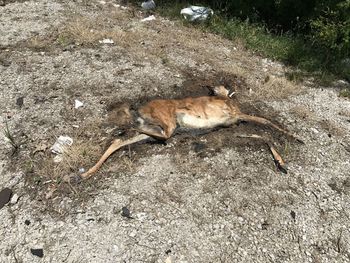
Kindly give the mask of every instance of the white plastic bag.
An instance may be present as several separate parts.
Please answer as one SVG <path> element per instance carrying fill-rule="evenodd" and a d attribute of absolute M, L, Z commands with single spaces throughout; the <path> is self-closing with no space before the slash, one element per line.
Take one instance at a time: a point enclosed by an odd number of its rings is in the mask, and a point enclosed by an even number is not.
<path fill-rule="evenodd" d="M 59 136 L 54 144 L 51 148 L 52 153 L 57 154 L 63 154 L 65 149 L 67 146 L 71 146 L 73 143 L 73 139 L 68 136 Z"/>
<path fill-rule="evenodd" d="M 150 10 L 155 8 L 156 6 L 154 1 L 152 0 L 148 0 L 144 1 L 141 5 L 142 8 L 146 10 Z"/>
<path fill-rule="evenodd" d="M 198 6 L 190 6 L 190 7 L 182 9 L 180 13 L 185 19 L 192 22 L 197 21 L 204 21 L 211 17 L 214 13 L 212 9 L 206 7 Z"/>

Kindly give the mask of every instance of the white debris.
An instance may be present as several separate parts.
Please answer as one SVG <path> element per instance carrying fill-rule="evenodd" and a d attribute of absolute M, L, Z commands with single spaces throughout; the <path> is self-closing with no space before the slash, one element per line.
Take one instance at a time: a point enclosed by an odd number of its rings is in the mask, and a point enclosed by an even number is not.
<path fill-rule="evenodd" d="M 63 154 L 65 149 L 67 146 L 71 146 L 73 143 L 73 139 L 68 136 L 59 136 L 58 138 L 52 147 L 50 148 L 52 153 L 57 154 Z"/>
<path fill-rule="evenodd" d="M 102 0 L 98 2 L 101 4 L 104 5 L 106 4 L 106 2 Z"/>
<path fill-rule="evenodd" d="M 74 105 L 75 109 L 79 109 L 78 108 L 83 106 L 83 102 L 79 101 L 80 100 L 75 100 L 75 107 Z"/>
<path fill-rule="evenodd" d="M 58 163 L 62 162 L 63 158 L 62 154 L 60 154 L 56 155 L 53 159 L 54 163 Z"/>
<path fill-rule="evenodd" d="M 79 173 L 84 173 L 85 171 L 85 169 L 83 168 L 79 168 Z"/>
<path fill-rule="evenodd" d="M 141 19 L 141 22 L 151 21 L 156 19 L 154 15 L 152 15 L 143 19 Z"/>
<path fill-rule="evenodd" d="M 12 204 L 16 204 L 18 202 L 19 198 L 18 194 L 14 193 L 16 194 L 12 194 L 14 195 L 11 197 L 10 203 Z"/>
<path fill-rule="evenodd" d="M 114 41 L 111 39 L 102 39 L 104 40 L 100 40 L 99 43 L 104 44 L 114 44 Z"/>
<path fill-rule="evenodd" d="M 206 7 L 198 6 L 190 6 L 190 7 L 182 9 L 180 13 L 185 19 L 192 22 L 195 21 L 204 21 L 211 17 L 214 13 L 212 9 Z"/>
<path fill-rule="evenodd" d="M 152 0 L 148 0 L 144 1 L 141 5 L 142 8 L 146 10 L 150 10 L 155 8 L 156 6 L 154 1 Z"/>
<path fill-rule="evenodd" d="M 317 134 L 320 132 L 315 128 L 311 127 L 310 129 L 313 133 Z"/>

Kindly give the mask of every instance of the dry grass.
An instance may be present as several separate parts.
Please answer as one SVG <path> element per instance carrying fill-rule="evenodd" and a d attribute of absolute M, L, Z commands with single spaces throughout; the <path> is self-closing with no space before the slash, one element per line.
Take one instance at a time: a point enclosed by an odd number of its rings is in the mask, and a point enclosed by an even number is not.
<path fill-rule="evenodd" d="M 326 131 L 328 132 L 329 136 L 333 136 L 334 135 L 339 136 L 341 137 L 346 135 L 346 133 L 345 129 L 341 127 L 333 121 L 331 120 L 322 120 L 320 123 L 321 127 Z"/>
<path fill-rule="evenodd" d="M 86 45 L 100 45 L 99 41 L 107 38 L 113 40 L 115 44 L 127 47 L 137 39 L 132 32 L 127 31 L 123 25 L 119 21 L 126 16 L 125 12 L 120 12 L 114 11 L 108 13 L 99 15 L 99 16 L 92 19 L 84 16 L 76 15 L 72 16 L 65 26 L 59 29 L 59 34 L 57 40 L 60 45 L 64 46 L 69 44 Z"/>
<path fill-rule="evenodd" d="M 262 98 L 270 99 L 275 100 L 285 99 L 292 95 L 296 95 L 300 93 L 301 91 L 301 87 L 295 83 L 292 82 L 283 77 L 267 76 L 262 84 L 257 87 L 254 91 L 255 91 L 255 96 L 261 99 Z"/>
<path fill-rule="evenodd" d="M 73 174 L 79 174 L 79 168 L 88 166 L 95 161 L 100 157 L 101 151 L 100 147 L 89 142 L 83 141 L 76 141 L 73 145 L 68 148 L 63 155 L 62 161 L 56 164 L 51 153 L 44 156 L 44 160 L 35 165 L 34 170 L 35 172 L 40 178 L 49 180 L 49 179 L 55 182 L 60 183 L 64 177 Z"/>
<path fill-rule="evenodd" d="M 47 48 L 51 43 L 50 39 L 48 38 L 43 37 L 39 36 L 36 36 L 27 41 L 27 46 L 28 48 L 36 50 L 42 50 Z"/>
<path fill-rule="evenodd" d="M 296 106 L 292 108 L 291 108 L 289 112 L 294 115 L 302 119 L 304 119 L 309 120 L 314 118 L 315 117 L 315 113 L 314 113 L 307 108 L 308 107 L 302 106 Z"/>

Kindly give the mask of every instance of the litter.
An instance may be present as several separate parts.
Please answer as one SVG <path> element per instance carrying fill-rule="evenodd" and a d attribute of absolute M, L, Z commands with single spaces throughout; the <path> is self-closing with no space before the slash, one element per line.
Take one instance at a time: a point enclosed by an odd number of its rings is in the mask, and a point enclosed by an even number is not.
<path fill-rule="evenodd" d="M 63 154 L 65 149 L 67 146 L 71 146 L 73 143 L 73 139 L 68 136 L 59 136 L 58 138 L 52 147 L 50 148 L 52 153 L 57 154 Z"/>
<path fill-rule="evenodd" d="M 104 44 L 114 44 L 114 41 L 111 39 L 102 39 L 104 40 L 99 40 L 99 43 Z"/>
<path fill-rule="evenodd" d="M 75 100 L 75 107 L 74 105 L 75 109 L 79 109 L 78 108 L 83 106 L 83 102 L 79 101 L 80 100 Z"/>
<path fill-rule="evenodd" d="M 154 1 L 152 0 L 148 0 L 144 1 L 141 5 L 142 8 L 146 10 L 150 10 L 155 8 L 156 6 Z"/>
<path fill-rule="evenodd" d="M 152 15 L 143 19 L 141 19 L 141 22 L 151 21 L 156 19 L 154 15 Z"/>
<path fill-rule="evenodd" d="M 59 163 L 62 162 L 63 158 L 62 154 L 60 154 L 56 155 L 53 159 L 54 164 L 55 163 Z"/>
<path fill-rule="evenodd" d="M 185 19 L 192 22 L 197 21 L 204 21 L 211 17 L 214 13 L 212 9 L 206 7 L 198 6 L 190 6 L 190 7 L 182 9 L 180 13 Z"/>

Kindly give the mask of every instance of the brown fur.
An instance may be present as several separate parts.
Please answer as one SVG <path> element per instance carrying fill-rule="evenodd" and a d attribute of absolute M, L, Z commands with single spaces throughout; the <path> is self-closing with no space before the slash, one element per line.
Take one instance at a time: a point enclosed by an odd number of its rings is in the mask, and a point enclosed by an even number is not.
<path fill-rule="evenodd" d="M 269 126 L 295 139 L 297 139 L 293 134 L 264 118 L 248 115 L 241 112 L 235 101 L 230 98 L 229 92 L 224 86 L 213 87 L 213 94 L 216 96 L 205 96 L 194 98 L 191 97 L 182 99 L 164 100 L 154 100 L 141 107 L 138 112 L 140 116 L 138 120 L 140 123 L 137 129 L 140 134 L 130 139 L 123 141 L 116 139 L 96 164 L 88 171 L 81 176 L 86 179 L 96 172 L 107 158 L 114 152 L 124 146 L 128 145 L 151 138 L 162 140 L 166 140 L 172 136 L 177 126 L 194 129 L 203 129 L 214 128 L 220 126 L 229 126 L 241 121 L 252 122 Z M 284 164 L 282 159 L 269 142 L 270 149 L 275 159 L 282 168 Z"/>

